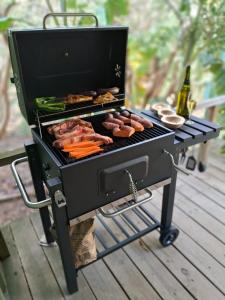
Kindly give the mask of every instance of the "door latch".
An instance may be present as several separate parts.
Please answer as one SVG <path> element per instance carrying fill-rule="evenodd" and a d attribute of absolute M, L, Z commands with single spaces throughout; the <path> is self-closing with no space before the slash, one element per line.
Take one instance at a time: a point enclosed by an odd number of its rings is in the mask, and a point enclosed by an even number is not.
<path fill-rule="evenodd" d="M 54 198 L 57 206 L 60 208 L 66 205 L 66 201 L 65 197 L 61 191 L 59 190 L 57 190 L 54 194 Z"/>

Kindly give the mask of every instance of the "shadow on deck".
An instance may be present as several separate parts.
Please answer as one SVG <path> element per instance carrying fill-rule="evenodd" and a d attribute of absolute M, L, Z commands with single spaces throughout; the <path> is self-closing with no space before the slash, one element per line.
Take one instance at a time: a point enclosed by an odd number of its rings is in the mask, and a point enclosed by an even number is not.
<path fill-rule="evenodd" d="M 18 300 L 33 299 L 83 299 L 87 300 L 92 299 L 147 299 L 225 299 L 225 186 L 224 182 L 225 174 L 225 158 L 211 154 L 209 167 L 206 173 L 200 174 L 196 172 L 187 178 L 183 175 L 179 175 L 177 186 L 174 215 L 173 221 L 180 230 L 180 236 L 172 247 L 162 248 L 158 241 L 159 235 L 157 231 L 151 233 L 83 269 L 78 274 L 79 292 L 68 296 L 59 253 L 57 247 L 47 248 L 42 248 L 37 244 L 42 232 L 39 216 L 36 212 L 25 218 L 19 219 L 2 229 L 11 254 L 2 264 L 8 291 L 5 298 Z M 145 206 L 159 219 L 161 203 L 161 189 L 154 192 L 153 200 Z M 131 219 L 140 226 L 144 226 L 141 220 L 136 220 L 131 212 Z M 117 237 L 122 239 L 122 232 L 116 227 Z M 111 237 L 104 234 L 106 242 L 111 243 Z M 104 230 L 97 225 L 98 231 Z"/>

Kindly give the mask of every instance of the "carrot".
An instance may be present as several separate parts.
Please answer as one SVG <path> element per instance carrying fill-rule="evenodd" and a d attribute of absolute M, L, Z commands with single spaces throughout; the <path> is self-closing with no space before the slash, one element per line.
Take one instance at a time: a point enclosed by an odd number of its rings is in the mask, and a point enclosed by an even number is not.
<path fill-rule="evenodd" d="M 85 141 L 81 142 L 76 142 L 78 143 L 64 145 L 64 150 L 67 149 L 74 148 L 79 147 L 77 148 L 85 147 L 94 146 L 94 145 L 98 146 L 102 145 L 102 142 L 100 141 Z"/>
<path fill-rule="evenodd" d="M 90 146 L 92 147 L 82 148 L 77 148 L 64 150 L 64 152 L 75 153 L 83 153 L 98 149 L 101 147 L 98 146 Z"/>
<path fill-rule="evenodd" d="M 70 152 L 70 157 L 73 157 L 77 159 L 83 158 L 92 154 L 93 154 L 103 151 L 103 149 L 102 149 L 99 147 L 100 148 L 90 151 L 79 154 L 75 154 L 72 152 Z"/>
<path fill-rule="evenodd" d="M 100 149 L 93 150 L 89 152 L 81 154 L 76 156 L 77 159 L 83 158 L 90 155 L 103 151 L 103 149 L 99 148 Z"/>
<path fill-rule="evenodd" d="M 100 147 L 97 145 L 92 145 L 94 146 L 84 147 L 80 147 L 70 148 L 64 149 L 61 151 L 65 152 L 68 152 L 81 151 L 85 152 L 87 149 L 87 151 Z"/>

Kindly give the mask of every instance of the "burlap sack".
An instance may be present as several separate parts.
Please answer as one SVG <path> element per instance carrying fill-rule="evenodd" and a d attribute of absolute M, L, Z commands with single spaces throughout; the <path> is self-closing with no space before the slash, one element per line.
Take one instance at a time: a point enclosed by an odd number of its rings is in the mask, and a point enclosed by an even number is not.
<path fill-rule="evenodd" d="M 71 243 L 74 254 L 74 263 L 76 268 L 87 264 L 95 260 L 96 260 L 97 256 L 96 245 L 93 233 L 94 231 L 94 218 L 90 218 L 88 219 L 70 227 L 70 235 Z"/>

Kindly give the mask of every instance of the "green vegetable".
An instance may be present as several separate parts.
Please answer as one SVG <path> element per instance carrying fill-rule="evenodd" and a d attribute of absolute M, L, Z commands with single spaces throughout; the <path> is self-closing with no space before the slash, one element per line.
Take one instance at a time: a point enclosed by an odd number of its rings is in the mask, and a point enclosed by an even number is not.
<path fill-rule="evenodd" d="M 61 111 L 65 110 L 65 104 L 63 100 L 62 99 L 58 99 L 55 97 L 39 97 L 41 98 L 36 98 L 35 101 L 36 105 L 39 110 L 42 110 L 52 112 L 57 111 Z"/>

